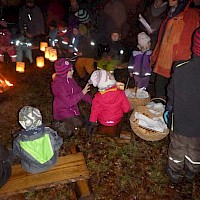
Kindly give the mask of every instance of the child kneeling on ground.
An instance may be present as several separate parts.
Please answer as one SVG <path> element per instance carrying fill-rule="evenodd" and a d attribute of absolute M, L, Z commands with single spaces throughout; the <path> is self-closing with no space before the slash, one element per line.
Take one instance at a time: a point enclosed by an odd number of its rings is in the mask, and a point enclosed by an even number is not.
<path fill-rule="evenodd" d="M 110 132 L 108 131 L 109 127 L 113 127 L 118 125 L 122 118 L 124 114 L 125 113 L 129 112 L 130 108 L 130 105 L 126 96 L 123 90 L 120 90 L 116 85 L 116 81 L 112 75 L 108 72 L 105 70 L 97 70 L 92 73 L 92 74 L 89 80 L 89 84 L 93 84 L 94 87 L 98 87 L 98 91 L 93 98 L 91 112 L 89 122 L 87 129 L 88 134 L 92 134 L 94 126 L 99 122 L 101 124 L 99 127 L 99 134 L 102 130 L 102 132 Z M 117 136 L 118 133 L 111 133 L 111 136 Z"/>
<path fill-rule="evenodd" d="M 89 83 L 88 85 L 87 83 L 84 89 L 78 86 L 73 76 L 74 71 L 73 66 L 69 61 L 64 58 L 59 58 L 54 65 L 56 73 L 54 77 L 51 85 L 54 98 L 53 107 L 53 116 L 54 120 L 53 124 L 53 128 L 58 131 L 59 134 L 63 135 L 64 139 L 68 137 L 75 133 L 77 129 L 83 127 L 84 123 L 84 118 L 83 113 L 81 116 L 80 110 L 77 104 L 82 100 L 90 104 L 92 103 L 92 99 L 88 93 L 90 89 Z"/>
<path fill-rule="evenodd" d="M 58 136 L 56 131 L 48 127 L 45 127 L 42 121 L 42 117 L 40 111 L 36 108 L 29 106 L 25 106 L 20 110 L 19 115 L 19 122 L 24 129 L 19 132 L 17 136 L 13 141 L 13 153 L 18 156 L 21 160 L 21 165 L 24 170 L 30 173 L 34 174 L 43 172 L 48 170 L 56 164 L 58 156 L 59 150 L 63 142 L 62 137 Z"/>

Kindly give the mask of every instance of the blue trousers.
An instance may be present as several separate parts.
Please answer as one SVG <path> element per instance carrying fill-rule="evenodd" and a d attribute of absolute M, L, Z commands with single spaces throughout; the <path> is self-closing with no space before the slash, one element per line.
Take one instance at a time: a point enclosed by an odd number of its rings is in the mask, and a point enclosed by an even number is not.
<path fill-rule="evenodd" d="M 16 50 L 17 54 L 17 62 L 22 62 L 23 58 L 24 53 L 26 57 L 30 62 L 31 63 L 33 63 L 32 51 L 29 47 L 25 46 L 18 46 Z"/>

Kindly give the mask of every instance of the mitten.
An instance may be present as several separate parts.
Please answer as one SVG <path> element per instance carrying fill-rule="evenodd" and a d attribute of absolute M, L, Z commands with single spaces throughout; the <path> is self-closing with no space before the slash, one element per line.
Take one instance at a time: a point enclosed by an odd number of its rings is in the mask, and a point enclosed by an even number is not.
<path fill-rule="evenodd" d="M 87 134 L 90 135 L 93 133 L 94 128 L 94 124 L 91 122 L 90 121 L 87 125 L 86 130 L 87 130 Z"/>
<path fill-rule="evenodd" d="M 169 111 L 165 111 L 163 115 L 164 120 L 166 124 L 168 124 L 169 116 Z"/>
<path fill-rule="evenodd" d="M 168 127 L 169 128 L 171 128 L 172 120 L 172 118 L 173 106 L 172 106 L 168 104 L 167 104 L 165 108 L 165 110 L 163 114 L 163 116 L 164 120 Z"/>
<path fill-rule="evenodd" d="M 93 133 L 94 129 L 98 124 L 97 122 L 88 122 L 86 126 L 86 130 L 88 135 L 91 135 Z"/>

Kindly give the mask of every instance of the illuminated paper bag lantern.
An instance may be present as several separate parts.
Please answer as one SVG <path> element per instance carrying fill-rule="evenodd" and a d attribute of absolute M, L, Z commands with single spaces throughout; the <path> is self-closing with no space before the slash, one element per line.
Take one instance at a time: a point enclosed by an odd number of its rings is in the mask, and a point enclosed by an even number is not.
<path fill-rule="evenodd" d="M 44 67 L 44 57 L 40 56 L 36 58 L 36 63 L 37 67 L 41 67 L 40 68 Z"/>
<path fill-rule="evenodd" d="M 57 60 L 57 50 L 55 49 L 50 49 L 49 52 L 49 59 L 52 63 L 53 62 Z"/>
<path fill-rule="evenodd" d="M 54 47 L 45 47 L 45 58 L 48 59 L 49 59 L 49 51 Z"/>
<path fill-rule="evenodd" d="M 48 43 L 46 42 L 40 42 L 40 49 L 41 51 L 45 51 L 45 48 L 48 47 Z"/>
<path fill-rule="evenodd" d="M 16 71 L 22 73 L 26 72 L 25 71 L 25 63 L 23 62 L 16 62 Z"/>

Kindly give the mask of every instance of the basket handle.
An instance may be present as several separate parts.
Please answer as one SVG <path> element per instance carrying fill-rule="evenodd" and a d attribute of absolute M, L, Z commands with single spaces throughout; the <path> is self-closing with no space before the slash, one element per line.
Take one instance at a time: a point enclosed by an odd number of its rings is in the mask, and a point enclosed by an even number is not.
<path fill-rule="evenodd" d="M 125 89 L 128 89 L 129 82 L 130 80 L 130 76 L 129 76 L 125 85 Z"/>
<path fill-rule="evenodd" d="M 162 98 L 153 98 L 149 100 L 151 101 L 149 102 L 156 100 L 160 100 L 164 102 L 166 105 L 166 100 Z"/>

